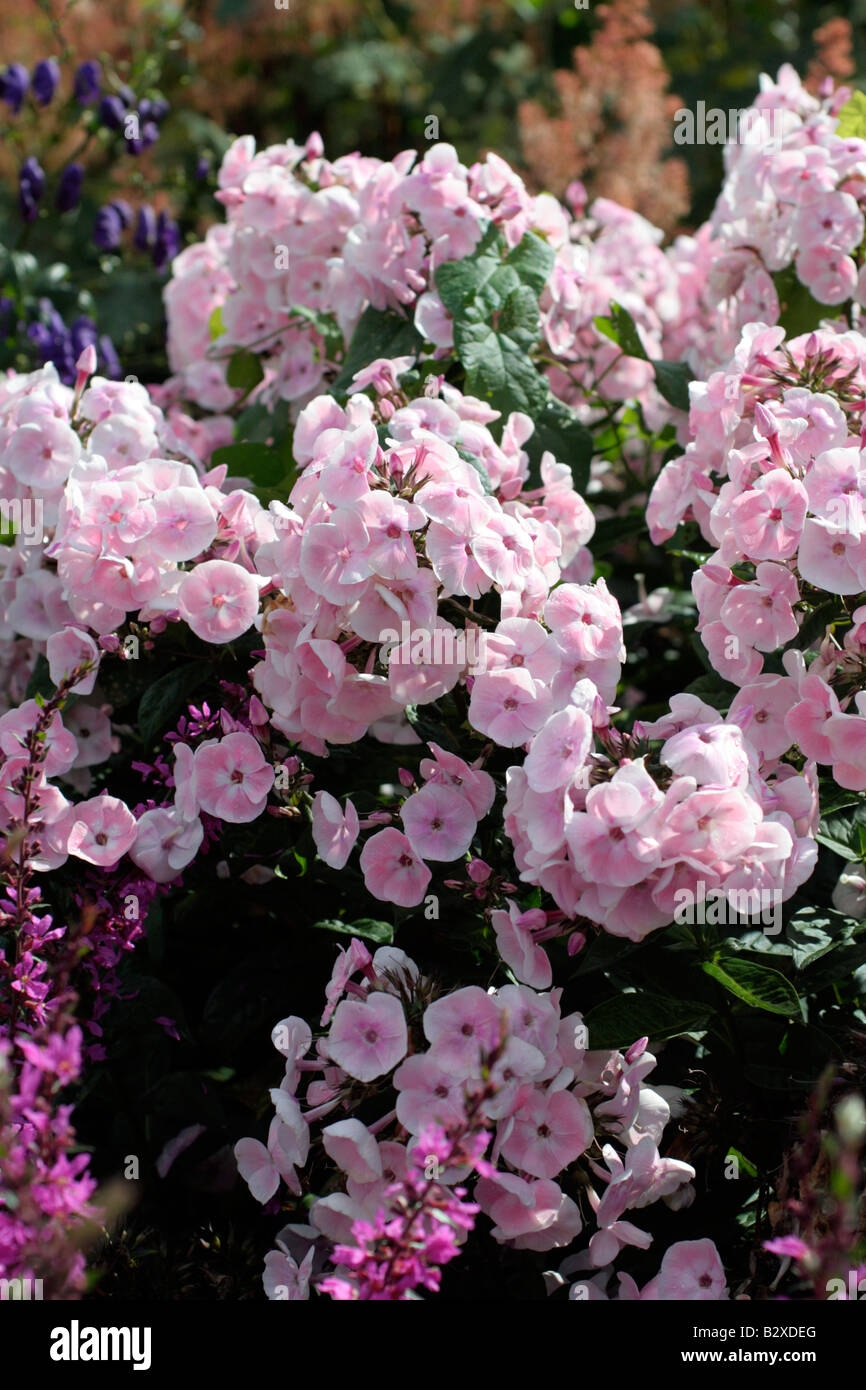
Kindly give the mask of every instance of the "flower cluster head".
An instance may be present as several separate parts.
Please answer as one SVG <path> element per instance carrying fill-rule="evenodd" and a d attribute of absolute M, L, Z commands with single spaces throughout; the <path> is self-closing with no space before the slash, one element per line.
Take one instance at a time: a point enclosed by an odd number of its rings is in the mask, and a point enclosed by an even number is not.
<path fill-rule="evenodd" d="M 33 378 L 10 402 L 6 411 L 8 435 L 5 462 L 14 478 L 33 492 L 40 490 L 54 533 L 46 555 L 56 563 L 55 587 L 71 617 L 101 633 L 113 632 L 131 612 L 148 621 L 184 620 L 211 642 L 229 642 L 250 628 L 258 608 L 259 582 L 247 553 L 258 545 L 257 523 L 263 509 L 252 494 L 241 490 L 226 494 L 218 488 L 226 470 L 206 476 L 182 456 L 163 417 L 142 386 L 134 382 L 112 383 L 97 376 L 79 397 L 74 421 L 68 396 L 59 395 L 49 375 Z M 189 572 L 180 567 L 201 557 L 202 564 Z"/>
<path fill-rule="evenodd" d="M 773 277 L 782 271 L 805 287 L 817 303 L 832 312 L 852 299 L 861 306 L 866 302 L 866 274 L 863 269 L 864 210 L 866 206 L 866 139 L 839 133 L 839 113 L 852 93 L 843 86 L 820 98 L 808 92 L 791 66 L 785 63 L 775 79 L 762 75 L 760 94 L 740 121 L 746 132 L 725 144 L 725 180 L 711 218 L 694 237 L 679 237 L 668 253 L 680 292 L 680 319 L 671 336 L 678 356 L 687 354 L 699 377 L 726 363 L 748 323 L 778 324 L 784 296 Z"/>
<path fill-rule="evenodd" d="M 547 452 L 541 462 L 542 488 L 527 490 L 528 460 L 523 446 L 534 426 L 525 414 L 510 414 L 498 445 L 488 427 L 496 411 L 442 384 L 433 394 L 392 405 L 378 431 L 383 404 L 357 389 L 344 409 L 331 396 L 320 396 L 302 410 L 294 435 L 295 455 L 303 470 L 286 506 L 273 502 L 270 518 L 276 537 L 256 550 L 258 573 L 279 592 L 265 607 L 262 629 L 267 659 L 254 672 L 254 683 L 277 728 L 310 753 L 359 739 L 370 729 L 382 739 L 412 741 L 404 716 L 406 706 L 428 703 L 471 681 L 470 722 L 507 747 L 524 742 L 543 719 L 549 700 L 547 686 L 578 652 L 561 652 L 537 618 L 550 588 L 572 567 L 586 574 L 593 521 L 567 470 Z M 502 619 L 491 632 L 472 620 L 473 604 L 491 592 L 499 595 Z M 408 362 L 373 365 L 393 382 Z"/>
<path fill-rule="evenodd" d="M 136 97 L 129 87 L 119 84 L 114 91 L 102 94 L 103 76 L 100 62 L 87 59 L 77 67 L 73 76 L 73 98 L 83 110 L 85 128 L 91 133 L 96 122 L 109 130 L 122 132 L 124 152 L 137 156 L 157 142 L 160 124 L 169 111 L 169 103 L 162 97 Z M 61 66 L 53 59 L 43 59 L 36 63 L 31 74 L 22 64 L 12 63 L 0 75 L 0 99 L 16 117 L 29 96 L 37 110 L 50 106 L 61 85 Z M 19 173 L 19 206 L 24 222 L 35 221 L 46 189 L 46 175 L 35 155 L 29 155 L 22 163 Z M 85 173 L 84 165 L 76 161 L 63 167 L 53 186 L 53 206 L 60 213 L 72 211 L 80 202 Z M 111 203 L 99 210 L 94 231 L 94 243 L 101 249 L 115 249 L 119 244 L 121 231 L 126 224 L 121 213 L 122 203 Z M 156 267 L 163 270 L 180 248 L 180 233 L 172 219 L 163 213 L 159 236 L 154 249 Z M 95 118 L 86 114 L 86 109 L 99 100 Z"/>
<path fill-rule="evenodd" d="M 141 385 L 91 376 L 96 354 L 90 344 L 77 361 L 74 389 L 61 384 L 53 367 L 25 376 L 7 378 L 0 393 L 1 478 L 7 500 L 40 521 L 35 534 L 24 526 L 2 550 L 4 607 L 0 639 L 11 650 L 23 644 L 26 670 L 42 654 L 54 684 L 66 683 L 77 702 L 68 709 L 51 708 L 49 720 L 37 700 L 21 698 L 15 666 L 8 670 L 10 705 L 0 717 L 0 835 L 11 836 L 25 819 L 35 832 L 28 862 L 39 873 L 59 868 L 69 855 L 106 874 L 143 874 L 149 887 L 173 882 L 205 844 L 209 825 L 252 821 L 263 813 L 275 775 L 250 727 L 224 712 L 195 751 L 181 740 L 176 745 L 174 777 L 167 769 L 165 801 L 132 808 L 106 788 L 91 796 L 91 769 L 106 762 L 119 746 L 98 681 L 103 658 L 123 656 L 117 629 L 134 613 L 157 635 L 170 621 L 187 623 L 194 634 L 213 645 L 231 642 L 253 627 L 263 582 L 253 566 L 256 546 L 275 534 L 259 501 L 246 490 L 222 491 L 225 468 L 207 474 L 185 454 L 162 413 Z M 40 726 L 44 755 L 34 776 L 22 781 L 34 733 Z"/>
<path fill-rule="evenodd" d="M 866 393 L 866 357 L 860 335 L 820 331 L 786 342 L 783 329 L 750 324 L 731 361 L 705 383 L 692 386 L 691 434 L 685 454 L 666 465 L 653 490 L 648 512 L 653 540 L 665 540 L 683 519 L 695 519 L 714 550 L 692 579 L 701 637 L 715 670 L 740 689 L 730 709 L 748 726 L 749 738 L 765 759 L 777 759 L 795 749 L 814 762 L 830 765 L 840 785 L 859 790 L 866 788 L 866 721 L 864 717 L 864 607 L 856 601 L 866 588 L 866 455 L 863 451 L 862 411 Z M 833 628 L 808 666 L 799 651 L 803 621 L 821 609 Z M 783 652 L 783 673 L 764 672 L 769 654 Z M 807 646 L 825 637 L 823 626 L 811 634 Z"/>
<path fill-rule="evenodd" d="M 674 920 L 678 908 L 688 901 L 694 904 L 707 889 L 727 897 L 734 913 L 738 904 L 786 900 L 809 877 L 816 861 L 817 788 L 813 764 L 798 775 L 794 769 L 765 765 L 749 735 L 752 725 L 733 708 L 726 720 L 696 696 L 684 694 L 670 700 L 670 714 L 625 736 L 608 729 L 600 700 L 588 711 L 573 707 L 554 715 L 533 741 L 524 765 L 509 769 L 505 821 L 522 879 L 546 888 L 566 915 L 587 917 L 610 933 L 636 941 Z M 513 944 L 508 962 L 518 970 Z M 531 956 L 522 969 L 533 969 Z"/>
<path fill-rule="evenodd" d="M 219 173 L 217 198 L 225 207 L 227 220 L 176 257 L 165 295 L 170 361 L 186 398 L 212 410 L 229 408 L 234 396 L 226 381 L 225 361 L 233 347 L 259 352 L 264 370 L 263 399 L 289 401 L 296 410 L 325 388 L 333 366 L 316 315 L 328 316 L 348 342 L 365 306 L 395 310 L 411 317 L 420 335 L 439 355 L 453 345 L 453 325 L 435 284 L 439 266 L 471 255 L 489 226 L 500 228 L 510 249 L 529 231 L 537 232 L 556 253 L 555 267 L 540 299 L 542 331 L 558 366 L 549 369 L 554 392 L 585 411 L 583 389 L 596 386 L 608 401 L 639 397 L 651 419 L 662 423 L 671 413 L 655 389 L 650 363 L 626 358 L 594 325 L 594 317 L 608 313 L 611 298 L 626 305 L 636 318 L 650 357 L 670 356 L 666 345 L 681 316 L 677 272 L 661 248 L 662 233 L 640 216 L 601 198 L 578 220 L 549 194 L 532 197 L 517 173 L 495 154 L 467 168 L 451 145 L 434 145 L 420 159 L 410 150 L 387 162 L 355 154 L 328 161 L 318 134 L 301 146 L 292 141 L 257 151 L 252 137 L 239 138 L 227 151 Z"/>
<path fill-rule="evenodd" d="M 413 961 L 396 947 L 382 947 L 372 955 L 356 937 L 335 963 L 318 1037 L 302 1018 L 288 1017 L 275 1026 L 271 1039 L 286 1061 L 284 1080 L 270 1092 L 275 1111 L 266 1143 L 244 1138 L 234 1147 L 240 1171 L 258 1202 L 269 1202 L 283 1182 L 299 1198 L 306 1189 L 316 1135 L 341 1185 L 308 1205 L 308 1225 L 285 1227 L 266 1262 L 265 1288 L 270 1298 L 307 1299 L 316 1255 L 325 1252 L 338 1269 L 317 1287 L 337 1299 L 406 1298 L 416 1287 L 439 1288 L 439 1266 L 454 1257 L 479 1211 L 489 1220 L 493 1240 L 517 1249 L 562 1250 L 584 1236 L 582 1259 L 591 1276 L 609 1278 L 614 1261 L 626 1246 L 647 1247 L 653 1238 L 622 1216 L 662 1198 L 687 1205 L 694 1171 L 687 1163 L 660 1156 L 659 1145 L 671 1112 L 666 1096 L 644 1083 L 655 1064 L 644 1037 L 625 1053 L 590 1050 L 581 1014 L 561 1015 L 559 989 L 545 994 L 515 983 L 488 991 L 471 985 L 438 997 Z M 366 1115 L 377 1101 L 382 1117 L 366 1123 L 353 1114 L 363 1103 Z M 650 1297 L 677 1297 L 672 1278 Z M 478 1177 L 470 1204 L 464 1200 L 473 1171 Z M 725 1297 L 723 1276 L 711 1296 Z M 572 1182 L 579 1163 L 582 1182 Z"/>
<path fill-rule="evenodd" d="M 75 1245 L 84 1223 L 97 1215 L 89 1201 L 97 1185 L 88 1171 L 89 1154 L 75 1151 L 76 1137 L 71 1121 L 72 1106 L 55 1102 L 52 1095 L 78 1078 L 81 1062 L 81 1028 L 46 1027 L 30 1035 L 20 1031 L 14 1039 L 0 1036 L 0 1147 L 3 1153 L 3 1168 L 0 1177 L 0 1278 L 38 1280 L 44 1295 L 58 1299 L 78 1298 L 86 1284 L 85 1256 Z"/>

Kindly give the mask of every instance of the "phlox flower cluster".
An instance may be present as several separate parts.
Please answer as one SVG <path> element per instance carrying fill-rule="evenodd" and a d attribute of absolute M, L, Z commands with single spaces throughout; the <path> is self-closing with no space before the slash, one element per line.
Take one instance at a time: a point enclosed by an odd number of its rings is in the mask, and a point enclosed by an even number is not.
<path fill-rule="evenodd" d="M 866 139 L 838 133 L 839 113 L 852 93 L 843 87 L 817 97 L 806 90 L 794 69 L 785 63 L 775 79 L 762 74 L 759 93 L 748 114 L 751 138 L 729 141 L 724 149 L 725 179 L 711 219 L 692 237 L 680 237 L 668 251 L 679 292 L 681 318 L 670 337 L 674 357 L 686 356 L 701 378 L 727 362 L 748 323 L 778 323 L 785 293 L 781 294 L 772 276 L 786 270 L 809 291 L 816 303 L 844 313 L 847 302 L 866 306 L 866 273 L 863 268 L 864 210 L 866 206 Z"/>
<path fill-rule="evenodd" d="M 669 713 L 653 724 L 637 724 L 630 736 L 606 729 L 606 711 L 599 700 L 588 708 L 574 704 L 554 715 L 533 739 L 524 766 L 509 768 L 504 826 L 512 841 L 521 879 L 544 886 L 568 917 L 585 916 L 613 934 L 637 941 L 672 921 L 683 891 L 695 902 L 705 887 L 728 896 L 733 909 L 743 892 L 775 895 L 762 901 L 784 901 L 810 876 L 816 862 L 817 784 L 812 763 L 799 776 L 793 768 L 766 768 L 734 709 L 725 720 L 696 696 L 684 694 L 672 698 Z M 500 950 L 520 980 L 546 969 L 529 923 L 500 934 Z"/>
<path fill-rule="evenodd" d="M 323 1253 L 339 1267 L 320 1287 L 337 1298 L 400 1297 L 413 1287 L 438 1288 L 438 1265 L 455 1256 L 471 1216 L 483 1213 L 493 1239 L 512 1248 L 545 1251 L 565 1249 L 583 1236 L 582 1268 L 608 1279 L 617 1256 L 629 1245 L 645 1250 L 653 1239 L 623 1215 L 662 1199 L 675 1207 L 691 1203 L 691 1165 L 659 1155 L 659 1146 L 678 1092 L 645 1084 L 656 1063 L 642 1038 L 625 1053 L 589 1050 L 587 1030 L 579 1013 L 562 1016 L 559 989 L 544 994 L 517 983 L 486 991 L 473 984 L 440 996 L 411 959 L 396 947 L 381 947 L 372 955 L 356 937 L 335 963 L 317 1037 L 303 1018 L 289 1017 L 275 1026 L 271 1038 L 286 1060 L 285 1078 L 270 1094 L 275 1111 L 266 1142 L 243 1138 L 234 1149 L 241 1172 L 258 1202 L 268 1203 L 283 1182 L 297 1198 L 306 1192 L 315 1136 L 346 1186 L 309 1202 L 306 1224 L 286 1226 L 266 1262 L 264 1286 L 270 1298 L 305 1298 Z M 374 1098 L 382 1118 L 364 1123 L 353 1112 L 363 1105 L 368 1116 Z M 469 1210 L 463 1200 L 472 1170 L 478 1174 Z M 454 1218 L 450 1231 L 441 1230 L 443 1217 Z M 723 1276 L 713 1296 L 725 1296 Z M 572 1181 L 579 1162 L 582 1182 Z"/>
<path fill-rule="evenodd" d="M 581 185 L 572 186 L 575 215 L 548 194 L 530 195 L 519 175 L 494 153 L 467 169 L 449 144 L 433 145 L 420 159 L 410 150 L 387 162 L 354 154 L 328 161 L 318 134 L 301 146 L 290 140 L 257 152 L 253 137 L 243 136 L 228 149 L 220 169 L 218 198 L 225 207 L 227 220 L 176 257 L 165 293 L 169 358 L 183 397 L 216 412 L 230 408 L 238 395 L 226 382 L 226 360 L 232 349 L 245 348 L 261 354 L 265 377 L 259 394 L 272 401 L 282 399 L 299 407 L 325 388 L 332 365 L 315 315 L 329 315 L 348 342 L 365 305 L 405 313 L 438 354 L 453 346 L 452 323 L 435 286 L 437 267 L 472 254 L 488 225 L 498 226 L 512 249 L 529 230 L 540 234 L 556 252 L 556 265 L 540 301 L 544 338 L 557 365 L 550 369 L 554 391 L 584 409 L 584 390 L 595 386 L 611 401 L 637 396 L 660 422 L 670 414 L 654 387 L 650 364 L 622 357 L 618 349 L 593 326 L 593 316 L 608 313 L 611 298 L 628 306 L 640 326 L 649 355 L 663 357 L 666 335 L 680 315 L 676 270 L 661 248 L 662 233 L 637 214 L 601 198 L 586 211 Z"/>
<path fill-rule="evenodd" d="M 10 374 L 0 385 L 0 500 L 16 534 L 0 553 L 0 632 L 8 699 L 11 703 L 40 651 L 48 656 L 54 672 L 77 646 L 92 648 L 94 634 L 109 641 L 128 615 L 136 614 L 158 632 L 168 621 L 184 619 L 205 641 L 229 642 L 250 628 L 257 612 L 260 584 L 251 559 L 260 540 L 274 535 L 259 501 L 242 488 L 222 492 L 226 468 L 206 474 L 190 447 L 200 435 L 207 450 L 209 434 L 184 429 L 184 416 L 173 414 L 187 441 L 181 441 L 142 385 L 96 377 L 86 384 L 96 362 L 92 347 L 79 358 L 75 390 L 60 383 L 53 365 L 26 375 Z M 183 568 L 196 558 L 201 561 L 194 574 Z"/>
<path fill-rule="evenodd" d="M 567 669 L 580 659 L 576 644 L 560 649 L 537 619 L 551 587 L 569 572 L 588 577 L 592 560 L 585 548 L 595 526 L 587 505 L 575 491 L 570 471 L 546 452 L 541 461 L 541 488 L 527 489 L 528 461 L 523 445 L 534 430 L 532 420 L 517 411 L 508 416 L 499 445 L 487 428 L 497 412 L 439 382 L 430 394 L 408 401 L 399 392 L 397 378 L 409 360 L 375 363 L 355 381 L 357 388 L 372 384 L 377 401 L 358 388 L 344 408 L 328 395 L 318 397 L 301 411 L 293 439 L 296 457 L 303 470 L 286 506 L 271 503 L 275 539 L 259 546 L 254 560 L 263 581 L 279 591 L 265 606 L 262 628 L 266 657 L 252 678 L 276 728 L 311 754 L 360 739 L 368 730 L 386 741 L 414 741 L 404 717 L 405 706 L 429 703 L 469 680 L 465 622 L 478 629 L 471 605 L 488 594 L 498 594 L 502 620 L 483 635 L 483 665 L 473 665 L 470 722 L 504 746 L 521 744 L 543 719 L 550 699 L 546 686 L 575 683 Z M 384 443 L 375 427 L 385 405 Z"/>
<path fill-rule="evenodd" d="M 701 636 L 715 670 L 740 688 L 730 712 L 747 725 L 750 740 L 765 759 L 777 760 L 796 746 L 806 759 L 831 766 L 837 783 L 849 789 L 866 789 L 866 719 L 864 715 L 864 607 L 856 601 L 866 588 L 866 466 L 861 425 L 866 389 L 864 342 L 858 334 L 818 332 L 785 343 L 783 329 L 751 324 L 727 367 L 692 389 L 691 438 L 684 455 L 666 465 L 655 485 L 647 512 L 654 541 L 667 539 L 682 519 L 695 519 L 714 550 L 692 579 Z M 819 627 L 805 645 L 821 642 L 819 654 L 807 666 L 798 649 L 804 615 L 817 610 L 833 628 L 832 636 Z M 763 672 L 767 656 L 783 650 L 783 673 Z"/>

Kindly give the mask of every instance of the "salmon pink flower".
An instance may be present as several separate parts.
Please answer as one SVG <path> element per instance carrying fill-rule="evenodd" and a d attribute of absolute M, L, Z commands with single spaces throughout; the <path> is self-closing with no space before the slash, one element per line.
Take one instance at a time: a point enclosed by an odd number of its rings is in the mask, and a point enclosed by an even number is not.
<path fill-rule="evenodd" d="M 435 1001 L 425 1011 L 423 1023 L 424 1033 L 431 1045 L 431 1055 L 435 1057 L 438 1064 L 464 1076 L 479 1075 L 481 1053 L 491 1053 L 500 1039 L 500 1012 L 494 1000 L 478 986 L 468 986 Z"/>
<path fill-rule="evenodd" d="M 721 619 L 729 630 L 745 642 L 764 652 L 770 652 L 792 640 L 798 633 L 798 624 L 792 605 L 799 600 L 799 590 L 796 577 L 782 565 L 766 561 L 757 565 L 755 581 L 733 587 L 722 605 Z"/>
<path fill-rule="evenodd" d="M 56 686 L 76 668 L 86 662 L 91 663 L 92 669 L 70 688 L 70 692 L 79 695 L 91 694 L 96 681 L 100 655 L 95 641 L 88 633 L 78 628 L 70 626 L 52 634 L 46 643 L 46 653 L 49 664 L 49 675 Z"/>
<path fill-rule="evenodd" d="M 496 910 L 491 913 L 491 923 L 494 929 L 499 954 L 520 982 L 539 990 L 548 989 L 552 982 L 552 968 L 548 957 L 542 946 L 535 943 L 533 931 L 547 926 L 547 914 L 536 908 L 522 914 L 514 903 L 509 903 L 508 911 Z"/>
<path fill-rule="evenodd" d="M 128 853 L 132 861 L 157 883 L 171 882 L 194 859 L 203 840 L 203 828 L 199 819 L 183 822 L 172 808 L 154 808 L 143 813 L 138 819 L 135 841 Z"/>

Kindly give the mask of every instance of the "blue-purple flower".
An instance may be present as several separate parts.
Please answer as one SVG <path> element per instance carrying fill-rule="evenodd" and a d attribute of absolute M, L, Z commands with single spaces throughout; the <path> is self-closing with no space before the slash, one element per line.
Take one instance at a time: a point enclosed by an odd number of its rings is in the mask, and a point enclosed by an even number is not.
<path fill-rule="evenodd" d="M 107 204 L 100 208 L 96 216 L 93 233 L 94 244 L 101 250 L 106 251 L 115 250 L 120 245 L 124 224 L 120 212 L 115 204 Z"/>
<path fill-rule="evenodd" d="M 181 248 L 181 241 L 180 230 L 177 223 L 164 212 L 160 212 L 157 219 L 156 238 L 153 250 L 153 260 L 155 267 L 159 270 L 165 269 L 179 252 Z"/>
<path fill-rule="evenodd" d="M 0 100 L 5 101 L 16 114 L 20 109 L 29 86 L 29 75 L 27 70 L 22 64 L 14 63 L 7 67 L 0 78 Z"/>
<path fill-rule="evenodd" d="M 74 162 L 66 166 L 60 176 L 55 199 L 55 206 L 58 211 L 65 212 L 75 208 L 80 200 L 84 175 L 84 168 L 80 163 Z"/>
<path fill-rule="evenodd" d="M 32 222 L 37 217 L 38 205 L 45 187 L 45 174 L 35 157 L 31 156 L 24 161 L 19 174 L 19 203 L 21 214 L 25 221 Z"/>
<path fill-rule="evenodd" d="M 144 205 L 138 211 L 133 239 L 133 244 L 138 250 L 147 251 L 154 245 L 156 239 L 157 223 L 156 215 L 151 205 Z"/>
<path fill-rule="evenodd" d="M 97 60 L 86 60 L 79 65 L 74 76 L 74 97 L 82 105 L 89 105 L 99 97 L 101 86 L 101 66 Z"/>
<path fill-rule="evenodd" d="M 45 106 L 51 102 L 59 85 L 60 79 L 60 67 L 54 59 L 43 59 L 37 63 L 33 71 L 31 86 L 35 99 L 40 105 Z"/>
<path fill-rule="evenodd" d="M 102 98 L 98 110 L 99 119 L 102 125 L 110 129 L 119 130 L 123 127 L 126 111 L 126 107 L 118 95 L 108 95 Z"/>

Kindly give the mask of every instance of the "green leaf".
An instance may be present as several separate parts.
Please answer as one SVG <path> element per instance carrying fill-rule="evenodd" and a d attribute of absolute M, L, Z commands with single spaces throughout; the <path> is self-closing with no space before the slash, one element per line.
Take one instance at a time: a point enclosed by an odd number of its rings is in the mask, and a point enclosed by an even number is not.
<path fill-rule="evenodd" d="M 242 349 L 235 352 L 230 359 L 227 371 L 227 382 L 230 387 L 246 392 L 250 391 L 264 379 L 264 373 L 260 359 L 257 355 L 246 349 Z"/>
<path fill-rule="evenodd" d="M 849 100 L 841 109 L 839 113 L 836 135 L 843 139 L 854 138 L 866 140 L 866 96 L 861 90 L 855 90 Z"/>
<path fill-rule="evenodd" d="M 821 911 L 809 905 L 799 909 L 787 924 L 785 934 L 796 968 L 803 971 L 836 947 L 849 920 L 832 910 Z M 835 932 L 830 931 L 831 926 L 835 927 Z"/>
<path fill-rule="evenodd" d="M 46 699 L 52 697 L 56 692 L 56 687 L 50 677 L 48 661 L 44 654 L 40 653 L 37 657 L 35 665 L 28 682 L 25 693 L 25 699 L 32 699 L 39 695 Z"/>
<path fill-rule="evenodd" d="M 849 862 L 860 862 L 861 857 L 859 851 L 853 849 L 842 841 L 823 831 L 819 831 L 814 835 L 817 842 L 830 849 Z"/>
<path fill-rule="evenodd" d="M 490 223 L 471 255 L 458 261 L 447 262 L 437 268 L 434 278 L 439 295 L 448 313 L 457 321 L 469 301 L 481 291 L 501 267 L 505 242 L 498 228 Z M 515 270 L 514 277 L 519 284 L 519 279 Z"/>
<path fill-rule="evenodd" d="M 636 324 L 630 313 L 616 302 L 611 301 L 610 316 L 596 316 L 593 321 L 596 329 L 620 347 L 625 355 L 648 361 L 648 355 L 641 341 Z"/>
<path fill-rule="evenodd" d="M 325 352 L 329 359 L 335 358 L 343 349 L 344 345 L 342 333 L 333 315 L 314 310 L 302 305 L 295 305 L 290 307 L 289 312 L 290 317 L 300 318 L 309 323 L 317 330 L 324 340 Z"/>
<path fill-rule="evenodd" d="M 372 941 L 381 944 L 390 944 L 393 940 L 394 929 L 390 924 L 373 919 L 362 918 L 353 923 L 344 922 L 338 919 L 323 919 L 313 924 L 314 929 L 325 930 L 338 934 L 346 935 Z"/>
<path fill-rule="evenodd" d="M 231 476 L 248 478 L 256 487 L 266 489 L 276 487 L 285 476 L 287 469 L 286 461 L 279 451 L 263 443 L 255 442 L 244 442 L 220 447 L 211 456 L 211 466 L 227 465 Z"/>
<path fill-rule="evenodd" d="M 556 257 L 553 249 L 535 232 L 526 233 L 519 244 L 503 257 L 505 241 L 497 227 L 490 225 L 471 255 L 458 262 L 448 262 L 438 268 L 435 274 L 436 286 L 445 308 L 455 321 L 459 321 L 471 306 L 488 319 L 503 308 L 510 295 L 520 288 L 528 289 L 536 301 L 547 282 Z"/>
<path fill-rule="evenodd" d="M 466 373 L 466 393 L 484 400 L 504 414 L 517 409 L 531 415 L 544 406 L 550 390 L 527 353 L 539 331 L 537 304 L 531 291 L 525 287 L 519 287 L 507 299 L 497 328 L 482 320 L 461 319 L 455 322 L 454 335 L 458 355 Z"/>
<path fill-rule="evenodd" d="M 739 1150 L 732 1145 L 725 1156 L 726 1160 L 734 1158 L 747 1175 L 753 1178 L 757 1178 L 758 1171 L 754 1164 Z"/>
<path fill-rule="evenodd" d="M 859 862 L 861 858 L 859 827 L 866 822 L 866 807 L 861 800 L 851 814 L 845 816 L 837 814 L 823 817 L 815 837 L 819 842 L 849 862 Z"/>
<path fill-rule="evenodd" d="M 175 722 L 193 691 L 209 677 L 211 668 L 207 662 L 191 662 L 183 665 L 161 677 L 146 689 L 139 704 L 138 715 L 139 732 L 144 743 L 149 745 L 163 732 L 169 729 Z"/>
<path fill-rule="evenodd" d="M 331 389 L 338 392 L 345 392 L 351 384 L 355 374 L 378 358 L 391 358 L 416 354 L 423 340 L 411 321 L 391 310 L 378 310 L 368 306 L 361 316 L 343 360 L 340 371 Z"/>
<path fill-rule="evenodd" d="M 528 286 L 519 285 L 510 291 L 503 304 L 498 321 L 495 326 L 498 334 L 507 336 L 527 352 L 538 339 L 541 330 L 537 296 Z"/>
<path fill-rule="evenodd" d="M 594 1050 L 628 1046 L 639 1037 L 646 1036 L 655 1042 L 702 1029 L 713 1012 L 711 1006 L 704 1003 L 654 994 L 643 990 L 633 993 L 623 993 L 598 1005 L 590 1011 L 585 1020 L 589 1035 L 589 1046 Z"/>
<path fill-rule="evenodd" d="M 632 513 L 627 515 L 605 518 L 598 522 L 588 545 L 596 559 L 606 554 L 616 545 L 646 531 L 646 514 Z"/>
<path fill-rule="evenodd" d="M 693 378 L 693 374 L 685 362 L 670 362 L 662 360 L 652 360 L 655 377 L 655 382 L 660 394 L 669 404 L 680 410 L 688 411 L 690 404 L 688 385 Z"/>
<path fill-rule="evenodd" d="M 610 315 L 594 317 L 594 324 L 597 330 L 618 345 L 626 356 L 652 362 L 657 389 L 665 400 L 677 409 L 688 411 L 689 405 L 688 382 L 694 378 L 686 363 L 650 359 L 642 343 L 637 326 L 630 313 L 622 306 L 612 300 Z"/>
<path fill-rule="evenodd" d="M 772 277 L 780 303 L 779 325 L 785 329 L 788 338 L 794 338 L 817 328 L 821 319 L 828 317 L 833 318 L 838 314 L 838 307 L 824 305 L 815 300 L 807 288 L 797 279 L 796 268 L 792 265 L 783 270 L 776 272 Z"/>
<path fill-rule="evenodd" d="M 705 552 L 701 552 L 685 549 L 670 549 L 668 553 L 674 556 L 688 559 L 698 566 L 702 566 L 708 562 L 711 558 L 711 553 Z"/>
<path fill-rule="evenodd" d="M 732 994 L 752 1007 L 787 1016 L 799 1016 L 801 1012 L 800 1000 L 796 991 L 784 975 L 779 972 L 732 955 L 721 955 L 714 960 L 703 962 L 702 969 Z"/>
<path fill-rule="evenodd" d="M 594 450 L 592 434 L 576 416 L 571 408 L 550 394 L 543 406 L 535 415 L 535 429 L 525 446 L 531 463 L 537 472 L 543 452 L 551 452 L 558 462 L 566 464 L 571 470 L 576 490 L 584 492 L 588 482 L 590 465 Z"/>
<path fill-rule="evenodd" d="M 532 290 L 538 298 L 547 284 L 555 262 L 555 253 L 552 247 L 535 232 L 527 232 L 515 248 L 505 257 L 505 264 L 515 270 L 521 283 Z"/>
<path fill-rule="evenodd" d="M 260 401 L 256 401 L 244 408 L 237 418 L 235 432 L 237 442 L 266 442 L 272 437 L 274 430 L 274 419 L 268 407 Z"/>
<path fill-rule="evenodd" d="M 223 305 L 217 305 L 211 313 L 208 320 L 209 334 L 211 341 L 214 341 L 225 331 L 222 312 Z"/>
<path fill-rule="evenodd" d="M 493 494 L 493 489 L 489 474 L 485 466 L 476 456 L 460 446 L 457 446 L 457 452 L 461 458 L 471 466 L 477 474 L 484 490 L 487 495 Z"/>
<path fill-rule="evenodd" d="M 685 693 L 694 694 L 705 703 L 720 711 L 726 712 L 737 692 L 735 687 L 715 675 L 704 675 L 697 678 L 685 688 Z"/>

